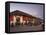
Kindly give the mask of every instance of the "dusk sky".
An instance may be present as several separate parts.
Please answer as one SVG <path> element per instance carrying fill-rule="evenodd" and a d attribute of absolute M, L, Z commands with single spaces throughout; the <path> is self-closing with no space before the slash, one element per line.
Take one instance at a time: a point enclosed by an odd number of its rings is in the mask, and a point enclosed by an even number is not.
<path fill-rule="evenodd" d="M 21 11 L 29 14 L 36 17 L 43 19 L 43 5 L 39 5 L 33 4 L 24 4 L 14 3 L 10 3 L 10 12 L 17 11 L 15 10 L 20 10 Z"/>

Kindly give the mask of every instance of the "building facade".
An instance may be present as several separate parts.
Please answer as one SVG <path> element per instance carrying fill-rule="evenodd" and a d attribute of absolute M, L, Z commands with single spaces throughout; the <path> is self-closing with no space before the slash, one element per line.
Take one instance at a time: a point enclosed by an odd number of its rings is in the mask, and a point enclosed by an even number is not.
<path fill-rule="evenodd" d="M 29 24 L 29 23 L 33 25 L 33 24 L 37 24 L 36 25 L 40 23 L 40 21 L 38 21 L 36 17 L 33 16 L 23 12 L 17 10 L 15 11 L 10 13 L 10 24 L 11 26 L 13 22 L 14 27 L 15 26 L 17 22 L 21 24 L 19 25 L 24 24 L 22 25 L 28 24 Z"/>

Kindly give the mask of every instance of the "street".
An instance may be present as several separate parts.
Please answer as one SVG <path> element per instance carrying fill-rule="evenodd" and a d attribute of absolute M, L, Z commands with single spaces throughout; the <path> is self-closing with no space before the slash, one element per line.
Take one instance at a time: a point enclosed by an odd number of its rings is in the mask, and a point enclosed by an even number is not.
<path fill-rule="evenodd" d="M 43 29 L 42 25 L 32 26 L 28 26 L 24 25 L 26 26 L 22 26 L 10 27 L 10 32 L 14 32 L 23 31 L 34 31 L 43 30 Z"/>

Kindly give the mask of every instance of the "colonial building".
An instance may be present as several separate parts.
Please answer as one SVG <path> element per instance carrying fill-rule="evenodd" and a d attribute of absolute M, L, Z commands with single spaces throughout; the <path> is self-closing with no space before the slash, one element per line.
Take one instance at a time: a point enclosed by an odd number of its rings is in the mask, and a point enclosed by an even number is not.
<path fill-rule="evenodd" d="M 13 12 L 10 12 L 10 25 L 13 23 L 15 27 L 16 22 L 17 22 L 24 25 L 25 23 L 28 24 L 29 24 L 30 21 L 30 25 L 32 22 L 32 24 L 36 24 L 36 25 L 40 23 L 41 22 L 37 20 L 41 18 L 37 18 L 31 15 L 18 10 L 17 10 Z"/>

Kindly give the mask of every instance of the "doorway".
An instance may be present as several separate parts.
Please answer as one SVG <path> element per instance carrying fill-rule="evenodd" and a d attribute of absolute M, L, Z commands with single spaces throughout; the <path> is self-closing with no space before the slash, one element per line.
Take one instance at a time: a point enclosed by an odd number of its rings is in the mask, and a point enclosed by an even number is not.
<path fill-rule="evenodd" d="M 20 25 L 20 16 L 16 16 L 16 25 Z"/>

